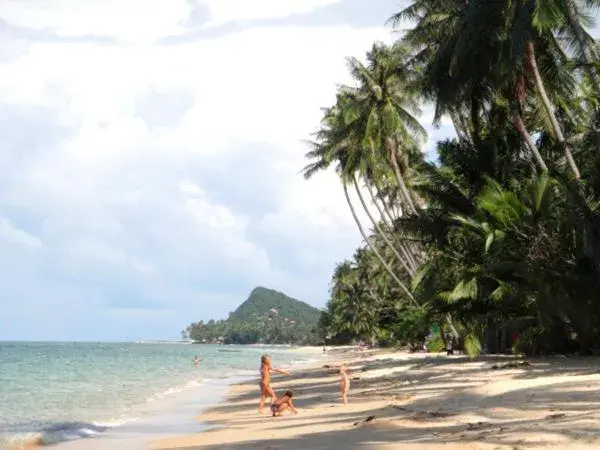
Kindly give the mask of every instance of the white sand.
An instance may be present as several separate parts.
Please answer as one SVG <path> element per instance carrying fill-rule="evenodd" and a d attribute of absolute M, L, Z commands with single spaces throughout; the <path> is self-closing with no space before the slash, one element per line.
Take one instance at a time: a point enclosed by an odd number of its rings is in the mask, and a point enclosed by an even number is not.
<path fill-rule="evenodd" d="M 233 387 L 227 400 L 197 419 L 216 426 L 217 430 L 158 441 L 153 446 L 154 450 L 197 449 L 209 450 L 278 449 L 296 450 L 325 449 L 335 450 L 362 449 L 384 450 L 399 449 L 581 449 L 600 448 L 600 414 L 597 407 L 600 402 L 600 360 L 596 358 L 584 359 L 530 359 L 531 366 L 492 369 L 493 365 L 501 366 L 519 360 L 506 357 L 479 359 L 471 362 L 466 358 L 400 353 L 346 353 L 330 352 L 328 364 L 335 367 L 302 370 L 289 377 L 276 377 L 274 386 L 277 393 L 289 388 L 294 390 L 300 414 L 276 418 L 257 415 L 258 388 L 255 381 Z M 347 407 L 340 405 L 338 377 L 334 370 L 342 360 L 350 365 L 352 381 L 350 403 Z M 354 425 L 372 415 L 376 416 L 373 421 Z"/>

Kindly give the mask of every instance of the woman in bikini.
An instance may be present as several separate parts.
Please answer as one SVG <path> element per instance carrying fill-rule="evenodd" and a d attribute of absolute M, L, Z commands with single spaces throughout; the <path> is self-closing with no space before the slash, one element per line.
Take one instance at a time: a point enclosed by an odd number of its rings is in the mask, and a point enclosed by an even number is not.
<path fill-rule="evenodd" d="M 281 369 L 275 368 L 271 366 L 271 357 L 265 354 L 261 358 L 261 366 L 260 370 L 261 376 L 261 380 L 259 386 L 261 391 L 261 395 L 259 403 L 259 414 L 263 414 L 264 404 L 267 397 L 270 397 L 272 404 L 276 398 L 275 392 L 273 390 L 270 383 L 271 379 L 271 373 L 274 372 L 282 374 L 289 375 L 289 372 Z"/>

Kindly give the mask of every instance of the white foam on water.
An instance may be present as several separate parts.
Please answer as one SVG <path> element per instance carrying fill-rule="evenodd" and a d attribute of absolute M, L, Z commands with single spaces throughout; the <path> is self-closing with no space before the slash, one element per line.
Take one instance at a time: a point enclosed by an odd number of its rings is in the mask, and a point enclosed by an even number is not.
<path fill-rule="evenodd" d="M 206 426 L 195 419 L 204 409 L 219 402 L 227 392 L 230 383 L 243 380 L 239 378 L 231 378 L 225 381 L 216 379 L 215 382 L 192 385 L 188 388 L 164 397 L 158 401 L 150 403 L 141 416 L 134 422 L 129 422 L 118 427 L 114 427 L 99 435 L 88 436 L 94 439 L 82 441 L 64 442 L 56 446 L 56 450 L 144 450 L 148 447 L 148 443 L 162 438 L 200 432 L 207 430 Z"/>
<path fill-rule="evenodd" d="M 210 379 L 204 379 L 200 381 L 198 380 L 192 380 L 183 385 L 171 387 L 161 392 L 154 394 L 147 399 L 146 402 L 150 402 L 162 399 L 163 398 L 175 394 L 200 386 L 207 381 L 213 381 Z"/>
<path fill-rule="evenodd" d="M 70 421 L 44 424 L 25 424 L 15 427 L 0 435 L 0 448 L 8 448 L 21 447 L 32 443 L 46 445 L 56 444 L 62 442 L 97 436 L 113 428 L 133 422 L 138 418 L 131 417 L 126 419 L 104 422 L 84 422 Z M 36 428 L 36 431 L 20 431 L 19 428 Z"/>
<path fill-rule="evenodd" d="M 159 410 L 164 406 L 159 403 L 162 399 L 164 403 L 168 398 L 187 391 L 200 388 L 204 383 L 196 380 L 192 380 L 181 386 L 168 388 L 164 391 L 153 395 L 147 399 L 146 405 L 154 404 L 154 408 L 137 408 L 141 416 L 124 416 L 102 421 L 78 422 L 80 421 L 49 423 L 38 423 L 24 424 L 0 433 L 0 449 L 6 448 L 23 447 L 30 444 L 52 445 L 88 438 L 97 438 L 116 429 L 126 427 L 143 419 L 144 412 L 151 416 L 154 409 Z"/>

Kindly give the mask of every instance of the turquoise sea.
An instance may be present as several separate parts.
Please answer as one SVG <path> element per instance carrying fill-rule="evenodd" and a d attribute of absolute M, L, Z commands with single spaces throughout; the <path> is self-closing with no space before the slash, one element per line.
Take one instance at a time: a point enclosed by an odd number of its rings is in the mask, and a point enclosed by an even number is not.
<path fill-rule="evenodd" d="M 272 355 L 275 364 L 289 367 L 309 360 L 315 356 L 286 351 L 280 347 L 254 347 L 153 343 L 62 343 L 0 342 L 0 450 L 37 440 L 47 445 L 93 437 L 94 448 L 132 448 L 149 438 L 200 430 L 199 424 L 192 419 L 203 407 L 219 400 L 230 382 L 257 376 L 260 356 L 266 352 Z M 198 367 L 191 364 L 194 355 L 202 359 Z M 109 436 L 113 438 L 110 445 L 101 440 Z M 91 448 L 88 440 L 82 448 Z M 80 448 L 71 443 L 69 448 Z"/>

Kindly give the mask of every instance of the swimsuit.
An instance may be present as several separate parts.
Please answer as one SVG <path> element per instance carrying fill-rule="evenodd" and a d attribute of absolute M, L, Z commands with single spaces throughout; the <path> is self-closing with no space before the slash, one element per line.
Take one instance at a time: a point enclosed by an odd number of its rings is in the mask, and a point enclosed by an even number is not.
<path fill-rule="evenodd" d="M 278 404 L 271 404 L 270 407 L 272 412 L 275 413 L 279 411 L 280 405 Z"/>

